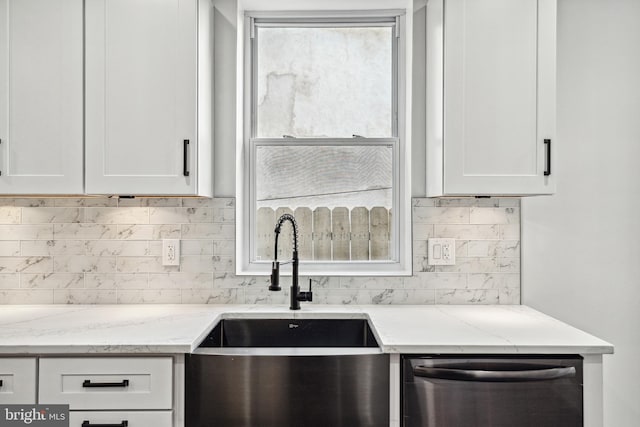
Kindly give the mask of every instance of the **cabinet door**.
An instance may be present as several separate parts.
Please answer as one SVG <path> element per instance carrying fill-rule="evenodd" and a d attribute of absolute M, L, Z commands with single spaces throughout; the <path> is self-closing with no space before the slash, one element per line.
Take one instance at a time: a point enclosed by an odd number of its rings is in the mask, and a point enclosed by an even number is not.
<path fill-rule="evenodd" d="M 196 193 L 197 143 L 197 6 L 195 0 L 85 0 L 86 126 L 86 192 L 90 194 L 166 194 L 187 195 Z"/>
<path fill-rule="evenodd" d="M 0 357 L 0 405 L 15 404 L 36 404 L 36 358 L 4 358 Z"/>
<path fill-rule="evenodd" d="M 79 194 L 83 192 L 83 33 L 83 0 L 0 0 L 0 194 Z"/>
<path fill-rule="evenodd" d="M 556 12 L 556 0 L 444 0 L 444 190 L 445 194 L 500 195 L 548 194 L 554 192 L 553 176 L 544 174 L 550 167 L 550 149 L 555 138 Z"/>

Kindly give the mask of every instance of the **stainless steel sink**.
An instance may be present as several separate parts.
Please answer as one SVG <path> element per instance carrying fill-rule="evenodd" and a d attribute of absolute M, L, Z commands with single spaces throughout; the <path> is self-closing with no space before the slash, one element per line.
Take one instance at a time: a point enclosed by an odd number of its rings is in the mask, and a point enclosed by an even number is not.
<path fill-rule="evenodd" d="M 223 319 L 208 335 L 194 352 L 186 357 L 186 424 L 190 427 L 218 426 L 225 427 L 328 427 L 387 427 L 389 423 L 389 356 L 383 354 L 367 321 L 363 319 Z"/>
<path fill-rule="evenodd" d="M 361 319 L 222 319 L 201 344 L 201 348 L 216 348 L 229 347 L 246 348 L 250 347 L 259 348 L 289 347 L 306 348 L 337 348 L 379 348 L 378 344 L 366 320 Z"/>

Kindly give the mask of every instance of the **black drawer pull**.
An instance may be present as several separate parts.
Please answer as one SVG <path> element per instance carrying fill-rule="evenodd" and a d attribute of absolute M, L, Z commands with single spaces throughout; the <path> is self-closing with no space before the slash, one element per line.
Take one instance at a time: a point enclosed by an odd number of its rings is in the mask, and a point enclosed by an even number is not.
<path fill-rule="evenodd" d="M 183 175 L 185 176 L 189 176 L 190 174 L 189 170 L 188 169 L 188 152 L 189 140 L 185 139 L 183 142 Z"/>
<path fill-rule="evenodd" d="M 0 387 L 4 386 L 3 385 L 3 380 L 0 380 Z"/>
<path fill-rule="evenodd" d="M 122 423 L 116 424 L 94 424 L 87 420 L 84 420 L 81 426 L 82 427 L 128 427 L 128 420 L 124 420 L 120 422 Z"/>
<path fill-rule="evenodd" d="M 129 385 L 129 379 L 125 379 L 120 382 L 108 382 L 92 383 L 91 380 L 84 380 L 82 387 L 86 388 L 113 387 L 128 387 Z"/>
<path fill-rule="evenodd" d="M 551 175 L 551 139 L 545 139 L 544 142 L 546 149 L 546 168 L 544 172 L 544 176 L 547 176 Z"/>

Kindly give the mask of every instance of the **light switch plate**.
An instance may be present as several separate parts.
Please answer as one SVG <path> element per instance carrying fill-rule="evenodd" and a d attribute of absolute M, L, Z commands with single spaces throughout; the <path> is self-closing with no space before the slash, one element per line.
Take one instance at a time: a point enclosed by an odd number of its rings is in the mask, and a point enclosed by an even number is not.
<path fill-rule="evenodd" d="M 455 239 L 447 238 L 432 238 L 428 240 L 428 265 L 455 265 L 455 251 L 456 243 Z"/>

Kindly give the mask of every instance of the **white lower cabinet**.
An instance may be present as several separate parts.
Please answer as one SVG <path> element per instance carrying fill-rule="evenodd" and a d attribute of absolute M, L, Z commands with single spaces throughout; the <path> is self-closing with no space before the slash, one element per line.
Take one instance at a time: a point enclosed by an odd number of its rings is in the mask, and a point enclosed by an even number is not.
<path fill-rule="evenodd" d="M 36 404 L 36 358 L 0 358 L 0 404 L 4 405 L 9 404 Z"/>
<path fill-rule="evenodd" d="M 172 411 L 71 411 L 69 418 L 69 427 L 89 427 L 109 425 L 110 426 L 135 427 L 146 427 L 150 426 L 157 427 L 172 427 Z"/>
<path fill-rule="evenodd" d="M 69 404 L 71 426 L 88 427 L 93 425 L 128 426 L 152 426 L 156 427 L 173 426 L 174 414 L 174 358 L 160 356 L 156 357 L 40 357 L 39 362 L 39 371 L 38 404 Z"/>

